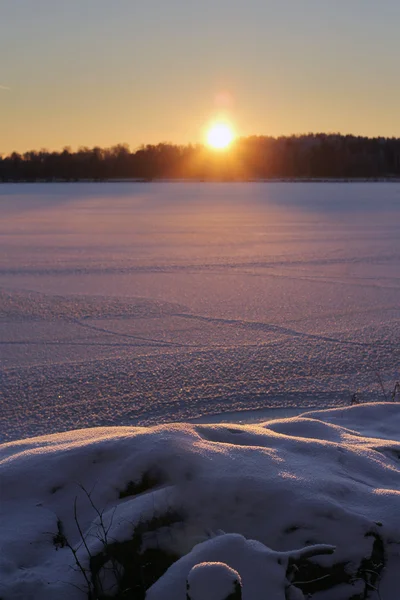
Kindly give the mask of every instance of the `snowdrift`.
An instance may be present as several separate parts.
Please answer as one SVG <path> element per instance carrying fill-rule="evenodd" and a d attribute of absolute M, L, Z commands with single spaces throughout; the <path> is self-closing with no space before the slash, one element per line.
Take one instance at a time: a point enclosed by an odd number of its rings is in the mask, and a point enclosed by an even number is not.
<path fill-rule="evenodd" d="M 176 424 L 150 428 L 130 427 L 87 429 L 8 443 L 0 446 L 1 507 L 0 522 L 0 597 L 4 600 L 24 599 L 143 598 L 150 600 L 186 600 L 187 589 L 193 599 L 198 600 L 209 580 L 215 600 L 222 600 L 230 580 L 244 600 L 278 599 L 311 597 L 320 600 L 376 598 L 395 600 L 400 589 L 400 404 L 379 403 L 303 414 L 299 417 L 250 425 L 214 425 Z"/>

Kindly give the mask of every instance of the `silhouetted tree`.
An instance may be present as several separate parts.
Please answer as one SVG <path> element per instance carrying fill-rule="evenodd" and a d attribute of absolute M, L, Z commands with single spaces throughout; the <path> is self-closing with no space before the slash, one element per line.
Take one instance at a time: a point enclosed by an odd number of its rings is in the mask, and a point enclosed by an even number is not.
<path fill-rule="evenodd" d="M 15 152 L 7 156 L 0 156 L 0 181 L 66 181 L 89 180 L 98 181 L 131 178 L 146 180 L 161 179 L 230 180 L 243 180 L 281 178 L 387 178 L 400 176 L 400 138 L 369 138 L 335 134 L 312 133 L 299 136 L 283 136 L 276 138 L 261 136 L 253 136 L 236 140 L 227 152 L 214 151 L 201 145 L 180 146 L 167 143 L 142 146 L 132 153 L 126 144 L 120 144 L 109 148 L 81 147 L 74 153 L 67 147 L 60 152 L 50 152 L 45 149 L 26 152 L 22 155 Z"/>

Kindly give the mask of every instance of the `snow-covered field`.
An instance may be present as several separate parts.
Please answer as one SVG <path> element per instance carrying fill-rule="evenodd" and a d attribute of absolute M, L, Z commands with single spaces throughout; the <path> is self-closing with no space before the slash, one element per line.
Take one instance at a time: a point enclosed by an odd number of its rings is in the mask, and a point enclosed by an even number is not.
<path fill-rule="evenodd" d="M 307 413 L 299 417 L 249 425 L 170 424 L 152 428 L 126 427 L 89 429 L 12 442 L 0 446 L 1 501 L 0 506 L 0 597 L 5 600 L 96 600 L 113 597 L 141 599 L 154 600 L 186 600 L 186 582 L 191 600 L 222 600 L 241 585 L 243 600 L 366 600 L 398 600 L 400 587 L 400 403 L 376 403 L 349 408 Z"/>
<path fill-rule="evenodd" d="M 210 415 L 229 412 L 229 420 L 266 419 L 265 408 L 319 407 L 346 404 L 357 391 L 363 401 L 383 399 L 379 378 L 388 391 L 400 376 L 400 184 L 371 183 L 135 184 L 72 184 L 0 185 L 0 436 L 4 440 L 98 425 L 154 424 L 191 419 L 211 419 Z"/>

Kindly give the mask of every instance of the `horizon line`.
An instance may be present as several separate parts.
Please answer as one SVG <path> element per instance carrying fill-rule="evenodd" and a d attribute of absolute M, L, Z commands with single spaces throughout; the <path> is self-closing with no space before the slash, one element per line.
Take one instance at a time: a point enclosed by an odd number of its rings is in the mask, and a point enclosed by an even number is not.
<path fill-rule="evenodd" d="M 128 142 L 118 142 L 105 146 L 101 146 L 97 144 L 91 145 L 86 145 L 82 144 L 73 147 L 68 144 L 62 146 L 50 148 L 44 147 L 37 149 L 30 148 L 22 151 L 14 150 L 3 153 L 0 149 L 0 158 L 9 156 L 15 153 L 22 155 L 29 152 L 62 152 L 67 149 L 70 153 L 77 153 L 80 149 L 91 150 L 95 148 L 104 149 L 110 149 L 120 146 L 127 147 L 131 153 L 136 152 L 143 147 L 165 145 L 177 147 L 204 146 L 208 145 L 204 142 L 191 142 L 181 143 L 164 140 L 155 143 L 143 142 L 135 146 L 131 146 Z M 241 140 L 253 138 L 264 138 L 274 140 L 278 140 L 284 138 L 304 138 L 313 136 L 342 137 L 346 137 L 361 138 L 367 140 L 400 140 L 400 136 L 393 135 L 389 136 L 382 135 L 372 136 L 359 134 L 328 131 L 319 131 L 313 132 L 312 131 L 305 133 L 299 133 L 272 135 L 266 134 L 259 134 L 239 135 L 233 140 L 232 145 Z M 0 89 L 11 91 L 11 88 L 0 85 Z"/>

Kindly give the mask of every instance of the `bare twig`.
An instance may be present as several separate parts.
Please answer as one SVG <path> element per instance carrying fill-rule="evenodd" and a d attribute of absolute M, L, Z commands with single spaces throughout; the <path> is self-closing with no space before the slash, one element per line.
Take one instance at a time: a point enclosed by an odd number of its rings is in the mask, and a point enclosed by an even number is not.
<path fill-rule="evenodd" d="M 386 391 L 381 377 L 378 371 L 376 372 L 376 376 L 378 380 L 380 386 L 383 394 L 386 401 L 388 401 L 388 399 Z"/>
<path fill-rule="evenodd" d="M 400 382 L 397 381 L 394 386 L 393 390 L 391 394 L 391 398 L 392 402 L 394 402 L 397 394 L 400 396 Z"/>
<path fill-rule="evenodd" d="M 294 581 L 290 584 L 295 586 L 298 585 L 303 585 L 312 583 L 317 582 L 323 580 L 332 576 L 331 574 L 328 574 L 312 580 L 304 581 Z"/>
<path fill-rule="evenodd" d="M 88 546 L 86 540 L 85 536 L 82 530 L 78 519 L 77 512 L 77 497 L 75 497 L 74 504 L 74 519 L 84 546 L 87 552 L 89 558 L 92 558 L 92 556 Z"/>

